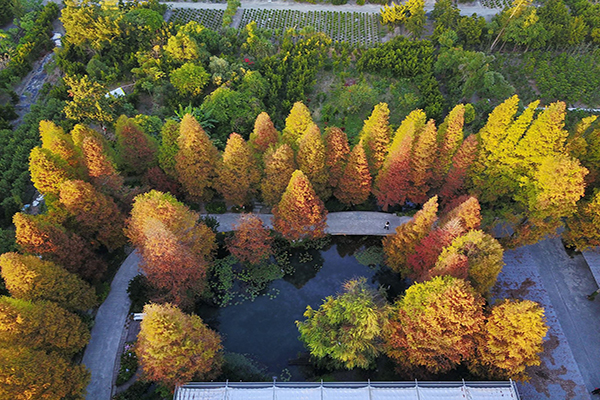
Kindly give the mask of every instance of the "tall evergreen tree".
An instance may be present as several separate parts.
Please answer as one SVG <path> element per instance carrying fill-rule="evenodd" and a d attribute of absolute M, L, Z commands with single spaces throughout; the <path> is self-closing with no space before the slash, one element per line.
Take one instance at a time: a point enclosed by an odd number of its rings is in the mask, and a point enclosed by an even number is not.
<path fill-rule="evenodd" d="M 273 208 L 273 224 L 274 230 L 280 233 L 285 239 L 293 241 L 305 239 L 313 239 L 323 237 L 325 234 L 327 212 L 322 201 L 318 198 L 309 181 L 304 174 L 300 170 L 296 170 L 293 174 L 279 204 Z"/>
<path fill-rule="evenodd" d="M 165 123 L 161 129 L 161 140 L 157 155 L 159 164 L 163 171 L 169 176 L 173 178 L 177 178 L 176 161 L 175 157 L 178 151 L 178 140 L 180 128 L 180 124 L 176 121 L 169 119 Z"/>
<path fill-rule="evenodd" d="M 361 143 L 355 146 L 350 155 L 342 176 L 340 180 L 335 194 L 337 199 L 341 202 L 347 205 L 356 205 L 364 203 L 368 199 L 371 189 L 372 178 L 369 172 L 366 156 Z"/>
<path fill-rule="evenodd" d="M 178 151 L 175 157 L 177 176 L 187 195 L 191 198 L 197 200 L 201 199 L 205 201 L 209 200 L 212 196 L 210 189 L 213 185 L 216 175 L 216 171 L 218 160 L 218 152 L 208 136 L 194 117 L 187 113 L 182 120 L 180 127 L 180 135 L 178 141 Z"/>
<path fill-rule="evenodd" d="M 301 102 L 296 102 L 293 106 L 287 118 L 286 117 L 285 127 L 282 133 L 282 140 L 293 148 L 291 149 L 298 150 L 298 143 L 300 139 L 304 134 L 309 126 L 313 121 L 309 109 Z"/>
<path fill-rule="evenodd" d="M 276 145 L 279 141 L 279 135 L 270 117 L 266 112 L 262 112 L 256 118 L 253 132 L 251 132 L 249 139 L 249 145 L 253 153 L 258 156 L 258 158 L 262 160 L 264 154 L 270 146 Z"/>
<path fill-rule="evenodd" d="M 261 184 L 261 190 L 263 198 L 266 204 L 273 206 L 279 203 L 281 197 L 285 191 L 293 173 L 296 169 L 296 164 L 294 158 L 294 153 L 291 147 L 287 144 L 283 144 L 278 147 L 270 149 L 265 153 L 264 160 L 265 165 L 264 174 L 265 175 Z"/>
<path fill-rule="evenodd" d="M 381 168 L 386 156 L 390 142 L 391 134 L 391 129 L 389 123 L 389 109 L 387 103 L 380 103 L 374 107 L 372 114 L 368 119 L 364 121 L 363 127 L 360 133 L 360 138 L 363 144 L 369 166 L 369 170 L 372 176 L 376 176 Z"/>
<path fill-rule="evenodd" d="M 325 145 L 324 145 L 320 130 L 316 124 L 310 124 L 305 133 L 298 142 L 299 146 L 296 159 L 299 168 L 309 180 L 317 195 L 321 199 L 325 201 L 331 194 L 327 185 L 328 179 L 328 173 L 326 163 Z"/>
<path fill-rule="evenodd" d="M 344 171 L 350 152 L 350 147 L 346 133 L 339 128 L 336 127 L 326 128 L 324 141 L 325 143 L 326 165 L 329 171 L 329 186 L 334 192 L 343 176 Z"/>
<path fill-rule="evenodd" d="M 241 207 L 246 204 L 250 200 L 257 190 L 260 179 L 260 172 L 256 165 L 256 162 L 248 145 L 240 135 L 236 133 L 232 133 L 229 138 L 223 156 L 222 163 L 218 171 L 218 176 L 216 184 L 217 189 L 225 199 L 228 202 Z"/>

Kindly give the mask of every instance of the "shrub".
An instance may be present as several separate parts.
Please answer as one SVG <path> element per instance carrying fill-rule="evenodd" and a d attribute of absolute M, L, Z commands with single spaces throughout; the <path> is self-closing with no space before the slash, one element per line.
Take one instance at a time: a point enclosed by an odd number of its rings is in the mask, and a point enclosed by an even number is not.
<path fill-rule="evenodd" d="M 223 214 L 227 212 L 227 208 L 225 202 L 216 201 L 215 202 L 207 203 L 205 207 L 207 212 L 210 214 Z"/>

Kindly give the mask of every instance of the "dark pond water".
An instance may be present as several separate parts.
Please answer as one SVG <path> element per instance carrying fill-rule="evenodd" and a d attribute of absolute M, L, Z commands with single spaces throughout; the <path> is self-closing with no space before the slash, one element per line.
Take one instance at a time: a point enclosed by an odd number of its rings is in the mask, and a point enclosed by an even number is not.
<path fill-rule="evenodd" d="M 303 314 L 308 304 L 317 309 L 326 297 L 340 292 L 343 283 L 351 278 L 364 277 L 375 287 L 381 283 L 386 289 L 390 282 L 386 282 L 385 275 L 375 269 L 360 264 L 352 254 L 358 249 L 372 240 L 362 237 L 348 238 L 333 239 L 332 245 L 323 251 L 310 251 L 312 261 L 295 255 L 293 263 L 296 271 L 292 276 L 272 282 L 268 292 L 279 292 L 275 298 L 261 296 L 252 301 L 248 301 L 220 309 L 213 322 L 223 336 L 225 351 L 246 354 L 268 370 L 269 376 L 285 376 L 288 370 L 292 375 L 291 380 L 303 380 L 299 368 L 288 364 L 307 351 L 300 340 L 295 321 L 304 319 Z M 305 258 L 307 252 L 301 251 Z M 299 257 L 304 262 L 298 262 Z"/>

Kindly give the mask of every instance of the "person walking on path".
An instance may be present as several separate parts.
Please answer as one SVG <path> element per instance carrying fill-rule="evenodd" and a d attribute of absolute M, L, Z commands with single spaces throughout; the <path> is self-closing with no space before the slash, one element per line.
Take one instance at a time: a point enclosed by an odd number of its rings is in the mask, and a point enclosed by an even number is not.
<path fill-rule="evenodd" d="M 390 225 L 390 222 L 388 221 L 385 223 L 384 230 L 389 230 L 390 228 L 389 229 Z"/>
<path fill-rule="evenodd" d="M 600 388 L 595 388 L 592 392 L 591 390 L 591 394 L 598 395 L 600 394 Z"/>
<path fill-rule="evenodd" d="M 593 301 L 598 294 L 600 293 L 600 289 L 599 289 L 595 291 L 594 292 L 587 296 L 588 300 Z M 600 394 L 600 391 L 597 393 L 595 394 Z"/>

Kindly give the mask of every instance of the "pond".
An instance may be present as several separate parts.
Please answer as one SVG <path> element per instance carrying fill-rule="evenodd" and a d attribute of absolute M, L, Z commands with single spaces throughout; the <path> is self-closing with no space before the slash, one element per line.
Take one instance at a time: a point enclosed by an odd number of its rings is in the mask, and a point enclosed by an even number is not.
<path fill-rule="evenodd" d="M 300 340 L 295 321 L 304 319 L 303 314 L 308 304 L 317 309 L 326 297 L 340 292 L 343 283 L 353 278 L 364 277 L 375 287 L 382 285 L 387 289 L 392 282 L 385 279 L 387 275 L 377 268 L 372 268 L 358 262 L 354 255 L 357 250 L 381 242 L 380 238 L 356 237 L 334 237 L 330 246 L 320 251 L 313 250 L 308 252 L 304 249 L 293 256 L 294 275 L 272 282 L 268 289 L 269 293 L 278 292 L 276 296 L 260 296 L 253 301 L 247 301 L 220 309 L 212 322 L 223 336 L 223 344 L 226 351 L 245 354 L 267 369 L 269 376 L 286 376 L 292 380 L 304 380 L 299 367 L 289 364 L 302 364 L 299 358 L 306 362 L 307 351 Z M 396 287 L 390 291 L 398 291 Z"/>

